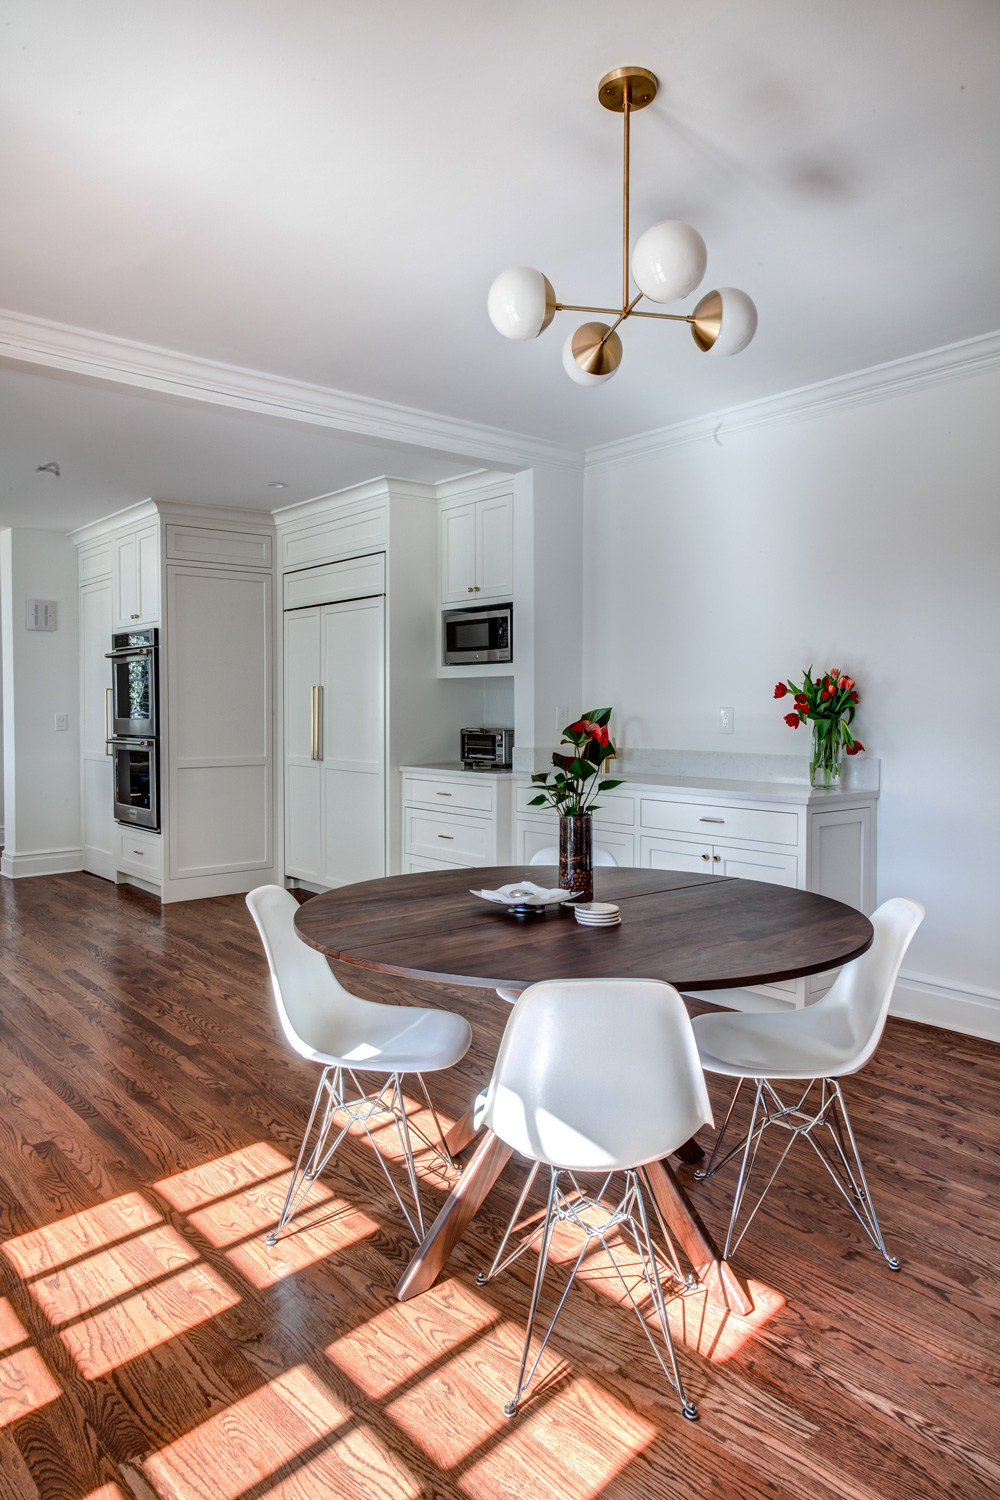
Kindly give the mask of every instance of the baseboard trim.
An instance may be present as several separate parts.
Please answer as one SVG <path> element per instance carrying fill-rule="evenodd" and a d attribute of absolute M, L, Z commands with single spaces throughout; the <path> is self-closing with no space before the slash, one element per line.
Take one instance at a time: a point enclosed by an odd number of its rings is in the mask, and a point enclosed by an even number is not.
<path fill-rule="evenodd" d="M 973 987 L 951 986 L 935 979 L 901 975 L 896 986 L 890 1010 L 890 1015 L 935 1026 L 992 1041 L 1000 1042 L 1000 993 Z"/>
<path fill-rule="evenodd" d="M 70 849 L 33 851 L 29 853 L 12 853 L 4 850 L 0 863 L 0 877 L 17 878 L 40 876 L 81 871 L 83 867 L 83 848 Z"/>

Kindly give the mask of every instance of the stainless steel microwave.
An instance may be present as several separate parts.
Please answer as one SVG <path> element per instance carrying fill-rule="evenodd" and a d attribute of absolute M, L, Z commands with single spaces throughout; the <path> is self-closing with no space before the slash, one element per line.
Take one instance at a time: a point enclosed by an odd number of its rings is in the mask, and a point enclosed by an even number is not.
<path fill-rule="evenodd" d="M 512 604 L 502 604 L 443 612 L 443 664 L 448 665 L 469 665 L 512 661 Z"/>

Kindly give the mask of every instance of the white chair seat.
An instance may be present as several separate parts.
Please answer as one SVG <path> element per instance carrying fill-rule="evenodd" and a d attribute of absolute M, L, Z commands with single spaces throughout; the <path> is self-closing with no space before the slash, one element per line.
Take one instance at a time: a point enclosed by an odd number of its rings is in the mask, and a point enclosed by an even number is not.
<path fill-rule="evenodd" d="M 451 1067 L 464 1056 L 471 1042 L 471 1027 L 466 1019 L 454 1013 L 430 1009 L 377 1003 L 350 996 L 350 1010 L 313 1018 L 308 1044 L 298 1049 L 311 1060 L 328 1065 L 352 1067 L 360 1070 L 392 1073 L 429 1072 Z"/>
<path fill-rule="evenodd" d="M 703 1067 L 717 1074 L 738 1078 L 762 1076 L 778 1079 L 800 1079 L 839 1075 L 855 1057 L 864 1038 L 858 1035 L 855 1016 L 843 1008 L 821 1010 L 814 1004 L 798 1011 L 777 1014 L 765 1013 L 723 1013 L 698 1016 L 692 1023 Z"/>

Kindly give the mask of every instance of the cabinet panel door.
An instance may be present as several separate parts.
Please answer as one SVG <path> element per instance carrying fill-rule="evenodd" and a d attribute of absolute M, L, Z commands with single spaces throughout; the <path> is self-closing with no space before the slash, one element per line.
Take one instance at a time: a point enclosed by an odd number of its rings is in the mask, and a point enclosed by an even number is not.
<path fill-rule="evenodd" d="M 719 864 L 712 861 L 712 846 L 665 838 L 643 836 L 640 840 L 640 866 L 646 868 L 704 873 L 720 873 Z"/>
<path fill-rule="evenodd" d="M 313 734 L 315 692 L 321 685 L 321 651 L 320 610 L 310 609 L 286 613 L 284 617 L 284 683 L 285 845 L 286 873 L 318 883 L 322 882 L 322 761 L 311 758 L 318 742 Z"/>
<path fill-rule="evenodd" d="M 441 602 L 471 603 L 476 600 L 477 568 L 477 528 L 476 505 L 471 504 L 444 510 L 440 516 Z"/>
<path fill-rule="evenodd" d="M 137 534 L 137 564 L 136 606 L 140 623 L 157 623 L 160 614 L 159 533 L 157 526 Z"/>
<path fill-rule="evenodd" d="M 872 826 L 871 807 L 813 812 L 810 819 L 809 889 L 823 895 L 857 908 L 867 913 L 873 906 L 870 875 L 873 862 L 870 849 Z"/>
<path fill-rule="evenodd" d="M 558 820 L 553 816 L 548 824 L 532 822 L 518 818 L 516 823 L 515 846 L 515 863 L 528 865 L 533 857 L 542 850 L 554 850 L 553 864 L 558 867 Z"/>
<path fill-rule="evenodd" d="M 793 887 L 797 886 L 797 870 L 798 862 L 796 856 L 780 853 L 768 853 L 716 845 L 713 849 L 712 872 L 719 875 L 778 884 Z"/>
<path fill-rule="evenodd" d="M 111 664 L 106 658 L 112 630 L 113 586 L 110 577 L 86 585 L 80 589 L 79 617 L 81 668 L 82 841 L 84 870 L 107 877 L 112 873 L 116 831 L 113 814 L 113 758 L 107 754 L 106 739 L 110 732 L 108 695 L 111 687 Z"/>
<path fill-rule="evenodd" d="M 323 884 L 336 886 L 385 875 L 385 802 L 384 599 L 380 597 L 345 602 L 322 608 L 322 624 L 324 859 Z"/>
<path fill-rule="evenodd" d="M 478 502 L 476 506 L 477 562 L 476 582 L 479 586 L 478 598 L 511 598 L 513 590 L 513 503 L 511 495 Z"/>
<path fill-rule="evenodd" d="M 134 624 L 139 618 L 138 577 L 138 558 L 137 537 L 133 534 L 115 538 L 113 560 L 115 627 L 125 629 Z"/>

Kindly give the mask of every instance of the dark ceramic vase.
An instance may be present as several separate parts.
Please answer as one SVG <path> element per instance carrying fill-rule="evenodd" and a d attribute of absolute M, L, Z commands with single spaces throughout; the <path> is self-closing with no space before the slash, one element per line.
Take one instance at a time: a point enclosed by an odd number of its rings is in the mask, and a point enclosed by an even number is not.
<path fill-rule="evenodd" d="M 593 833 L 591 812 L 573 815 L 561 815 L 559 825 L 559 887 L 572 891 L 584 902 L 590 902 L 593 898 Z"/>

